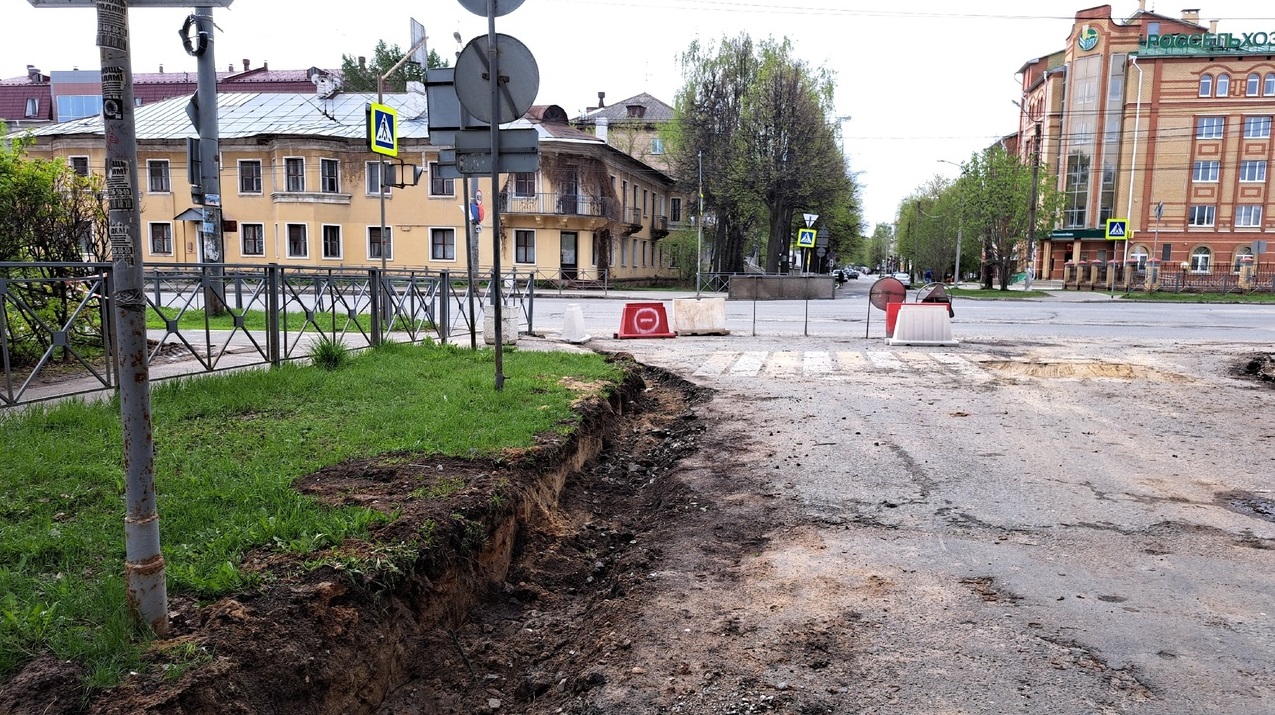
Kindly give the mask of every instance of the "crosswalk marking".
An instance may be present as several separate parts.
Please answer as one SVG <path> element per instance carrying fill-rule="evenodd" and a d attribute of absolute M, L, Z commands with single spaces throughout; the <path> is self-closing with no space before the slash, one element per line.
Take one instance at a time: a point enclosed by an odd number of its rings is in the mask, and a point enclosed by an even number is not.
<path fill-rule="evenodd" d="M 737 376 L 756 376 L 760 371 L 765 362 L 768 353 L 763 351 L 751 351 L 743 353 L 730 369 L 730 374 Z"/>
<path fill-rule="evenodd" d="M 722 376 L 747 377 L 797 378 L 802 376 L 836 380 L 848 375 L 869 371 L 883 371 L 903 373 L 952 373 L 970 379 L 982 381 L 992 379 L 980 362 L 989 359 L 988 355 L 945 352 L 908 351 L 870 351 L 747 351 L 743 352 L 719 351 L 707 355 L 693 374 L 701 378 L 713 378 Z"/>

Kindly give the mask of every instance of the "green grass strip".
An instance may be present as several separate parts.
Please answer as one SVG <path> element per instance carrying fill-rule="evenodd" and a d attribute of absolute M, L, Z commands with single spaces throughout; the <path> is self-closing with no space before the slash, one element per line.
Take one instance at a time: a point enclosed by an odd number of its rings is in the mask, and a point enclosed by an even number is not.
<path fill-rule="evenodd" d="M 152 398 L 158 505 L 169 592 L 211 598 L 255 585 L 240 567 L 244 554 L 257 547 L 304 554 L 364 535 L 383 515 L 361 508 L 330 508 L 293 490 L 296 478 L 343 461 L 402 451 L 460 456 L 492 455 L 506 448 L 531 446 L 537 433 L 570 431 L 578 423 L 570 405 L 580 395 L 560 383 L 565 376 L 584 382 L 614 383 L 619 370 L 596 355 L 511 351 L 502 365 L 507 378 L 503 391 L 494 390 L 494 353 L 453 348 L 391 344 L 355 356 L 334 372 L 298 364 L 156 384 Z M 109 685 L 140 663 L 140 641 L 127 616 L 123 579 L 124 472 L 118 402 L 69 402 L 0 416 L 0 587 L 0 681 L 42 651 L 87 665 L 91 685 Z"/>

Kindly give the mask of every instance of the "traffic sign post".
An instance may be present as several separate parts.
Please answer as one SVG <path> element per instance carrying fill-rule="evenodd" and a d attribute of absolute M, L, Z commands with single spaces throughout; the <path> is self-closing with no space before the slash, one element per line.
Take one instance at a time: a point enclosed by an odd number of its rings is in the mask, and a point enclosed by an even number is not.
<path fill-rule="evenodd" d="M 371 103 L 368 114 L 368 140 L 370 150 L 375 153 L 391 157 L 397 157 L 398 153 L 397 112 L 391 107 L 378 103 Z"/>

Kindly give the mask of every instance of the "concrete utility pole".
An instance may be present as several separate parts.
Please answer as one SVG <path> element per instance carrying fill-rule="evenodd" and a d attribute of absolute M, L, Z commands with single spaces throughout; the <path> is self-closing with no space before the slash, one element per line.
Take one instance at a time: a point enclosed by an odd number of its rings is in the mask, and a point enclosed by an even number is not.
<path fill-rule="evenodd" d="M 214 48 L 214 31 L 212 6 L 199 6 L 194 10 L 195 38 L 190 38 L 183 32 L 187 52 L 197 58 L 197 129 L 199 136 L 200 184 L 203 194 L 204 206 L 201 227 L 203 263 L 215 264 L 209 270 L 210 281 L 205 291 L 205 309 L 209 315 L 220 315 L 225 312 L 224 286 L 221 279 L 224 273 L 225 254 L 222 227 L 222 211 L 219 158 L 219 115 L 217 103 L 217 81 Z"/>
<path fill-rule="evenodd" d="M 1038 182 L 1040 159 L 1041 125 L 1040 121 L 1035 121 L 1033 148 L 1033 162 L 1031 178 L 1032 184 L 1028 218 L 1029 226 L 1027 261 L 1027 270 L 1024 287 L 1026 291 L 1032 290 L 1032 281 L 1035 269 L 1036 230 L 1038 195 Z"/>

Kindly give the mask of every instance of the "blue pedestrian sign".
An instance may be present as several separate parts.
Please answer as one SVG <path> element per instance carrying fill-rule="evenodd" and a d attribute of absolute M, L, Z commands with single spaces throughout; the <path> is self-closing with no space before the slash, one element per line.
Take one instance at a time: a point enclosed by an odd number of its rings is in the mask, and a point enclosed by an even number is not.
<path fill-rule="evenodd" d="M 369 147 L 373 152 L 391 157 L 398 157 L 397 112 L 385 104 L 371 103 L 368 118 Z"/>
<path fill-rule="evenodd" d="M 1106 223 L 1106 240 L 1127 240 L 1127 219 L 1109 218 Z"/>

